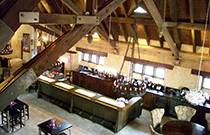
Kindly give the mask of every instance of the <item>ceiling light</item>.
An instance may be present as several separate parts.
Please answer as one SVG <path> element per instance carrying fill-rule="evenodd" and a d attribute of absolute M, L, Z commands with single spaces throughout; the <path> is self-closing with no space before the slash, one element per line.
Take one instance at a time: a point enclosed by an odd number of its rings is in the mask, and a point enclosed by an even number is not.
<path fill-rule="evenodd" d="M 133 11 L 136 13 L 147 13 L 147 11 L 141 7 L 140 6 Z"/>

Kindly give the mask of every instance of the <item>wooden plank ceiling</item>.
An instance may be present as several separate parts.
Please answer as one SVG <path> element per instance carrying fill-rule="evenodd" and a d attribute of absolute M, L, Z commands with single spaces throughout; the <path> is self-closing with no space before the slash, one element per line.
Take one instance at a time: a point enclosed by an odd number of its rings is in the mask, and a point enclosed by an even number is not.
<path fill-rule="evenodd" d="M 31 0 L 26 2 L 25 0 L 13 0 L 12 2 L 9 0 L 0 0 L 0 16 L 1 22 L 3 22 L 9 27 L 15 32 L 21 24 L 19 21 L 18 16 L 20 11 L 24 12 L 40 12 L 39 16 L 40 22 L 36 23 L 30 23 L 31 26 L 42 30 L 48 33 L 54 33 L 59 38 L 45 50 L 23 66 L 6 82 L 0 85 L 0 100 L 2 104 L 0 108 L 0 112 L 5 107 L 21 93 L 21 91 L 15 92 L 14 89 L 10 88 L 10 84 L 17 81 L 21 75 L 26 73 L 26 70 L 33 69 L 34 73 L 38 76 L 45 70 L 61 55 L 67 51 L 83 37 L 87 34 L 90 34 L 97 31 L 100 36 L 107 40 L 110 33 L 112 38 L 110 45 L 117 50 L 116 43 L 120 40 L 119 36 L 124 37 L 126 43 L 131 35 L 134 28 L 134 16 L 137 20 L 137 27 L 138 37 L 146 40 L 147 45 L 151 46 L 151 40 L 158 40 L 160 44 L 159 48 L 164 48 L 164 42 L 168 43 L 169 48 L 176 59 L 179 59 L 179 51 L 181 51 L 182 45 L 185 44 L 191 45 L 193 49 L 192 52 L 196 54 L 196 47 L 202 45 L 206 17 L 206 13 L 208 6 L 208 0 Z M 99 19 L 97 23 L 91 24 L 77 24 L 76 19 L 81 16 L 81 17 L 88 16 L 90 22 L 91 17 L 97 16 Z M 148 13 L 134 13 L 134 9 L 139 6 L 145 9 Z M 209 48 L 210 46 L 209 38 L 206 38 L 205 47 Z M 209 37 L 210 32 L 207 32 L 207 37 Z M 209 25 L 206 30 L 210 31 Z M 0 45 L 1 49 L 4 45 Z M 111 30 L 109 28 L 111 23 Z"/>
<path fill-rule="evenodd" d="M 177 59 L 179 57 L 178 53 L 180 50 L 183 44 L 192 45 L 192 52 L 196 53 L 196 47 L 202 45 L 204 30 L 206 15 L 208 4 L 208 0 L 140 0 L 126 0 L 123 4 L 119 6 L 116 10 L 111 13 L 111 19 L 110 16 L 104 19 L 97 27 L 99 29 L 93 29 L 98 32 L 99 35 L 105 39 L 107 39 L 110 32 L 112 38 L 111 46 L 116 47 L 114 42 L 118 42 L 122 39 L 119 36 L 124 38 L 128 43 L 128 37 L 130 37 L 134 28 L 134 18 L 136 15 L 138 25 L 137 23 L 138 37 L 141 38 L 146 39 L 147 45 L 152 45 L 150 41 L 153 40 L 158 40 L 160 43 L 160 48 L 164 48 L 163 42 L 167 42 L 172 52 Z M 33 12 L 46 13 L 44 14 L 40 14 L 40 23 L 30 25 L 48 32 L 51 31 L 55 32 L 57 36 L 60 36 L 74 28 L 75 23 L 68 21 L 68 16 L 62 16 L 62 14 L 67 15 L 84 15 L 85 13 L 89 13 L 89 15 L 94 15 L 110 2 L 109 0 L 40 0 L 36 6 L 34 7 Z M 13 8 L 13 6 L 16 1 L 13 1 L 13 5 L 9 0 L 4 0 L 0 7 L 1 12 L 0 17 L 4 19 L 5 17 L 9 18 L 8 9 Z M 133 13 L 134 9 L 139 6 L 140 6 L 148 12 L 143 14 L 139 13 Z M 144 3 L 154 3 L 155 8 L 157 8 L 157 12 L 152 13 L 153 6 L 149 8 L 149 5 Z M 210 48 L 210 43 L 207 38 L 205 43 L 205 47 Z M 163 37 L 159 37 L 159 30 L 163 31 L 165 30 Z M 16 22 L 14 28 L 11 26 L 14 30 L 19 26 Z M 38 24 L 45 24 L 49 30 L 44 27 Z M 109 32 L 109 27 L 111 24 L 111 31 Z M 207 33 L 207 37 L 209 37 L 209 33 Z M 9 27 L 11 22 L 8 22 Z M 208 32 L 210 29 L 208 26 Z M 175 48 L 173 44 L 173 43 L 175 43 Z"/>
<path fill-rule="evenodd" d="M 160 44 L 159 48 L 164 48 L 163 42 L 167 42 L 173 54 L 178 58 L 178 52 L 181 48 L 184 43 L 193 47 L 192 52 L 196 53 L 196 46 L 202 46 L 203 37 L 205 25 L 206 14 L 208 6 L 208 0 L 147 0 L 126 0 L 123 4 L 118 7 L 115 11 L 111 13 L 111 18 L 109 16 L 98 25 L 98 30 L 97 31 L 101 37 L 108 38 L 108 34 L 110 33 L 113 40 L 111 45 L 115 48 L 115 42 L 119 42 L 120 39 L 119 36 L 124 37 L 125 41 L 128 41 L 128 37 L 132 36 L 132 32 L 134 29 L 134 18 L 136 15 L 137 19 L 138 37 L 141 38 L 146 39 L 147 44 L 150 45 L 150 40 L 159 40 Z M 93 15 L 111 1 L 105 0 L 44 0 L 40 0 L 38 8 L 35 10 L 44 13 L 72 14 L 79 15 L 84 14 L 88 11 L 90 15 Z M 149 8 L 145 3 L 154 3 L 156 8 L 157 8 L 157 12 L 153 12 L 160 14 L 159 19 L 159 24 L 155 18 L 158 14 L 153 14 Z M 53 26 L 59 31 L 62 26 L 62 32 L 65 33 L 73 28 L 68 24 L 62 25 L 58 24 Z M 133 13 L 134 9 L 139 6 L 145 9 L 149 13 L 143 14 L 137 13 Z M 163 38 L 158 36 L 159 32 L 159 29 L 168 31 L 168 33 L 164 32 Z M 207 38 L 204 46 L 208 48 L 210 47 L 210 43 Z M 111 31 L 109 32 L 110 19 L 111 21 Z M 210 37 L 209 33 L 207 33 L 207 37 Z M 175 47 L 173 47 L 172 43 L 175 43 Z M 210 29 L 210 27 L 208 27 L 208 32 Z M 155 7 L 151 7 L 152 9 Z"/>

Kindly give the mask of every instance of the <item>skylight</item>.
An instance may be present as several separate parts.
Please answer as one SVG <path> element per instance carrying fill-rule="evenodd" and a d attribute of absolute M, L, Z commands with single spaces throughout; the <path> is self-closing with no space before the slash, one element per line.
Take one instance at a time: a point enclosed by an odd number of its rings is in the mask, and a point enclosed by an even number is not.
<path fill-rule="evenodd" d="M 133 11 L 136 13 L 147 13 L 147 11 L 141 7 L 140 6 Z"/>

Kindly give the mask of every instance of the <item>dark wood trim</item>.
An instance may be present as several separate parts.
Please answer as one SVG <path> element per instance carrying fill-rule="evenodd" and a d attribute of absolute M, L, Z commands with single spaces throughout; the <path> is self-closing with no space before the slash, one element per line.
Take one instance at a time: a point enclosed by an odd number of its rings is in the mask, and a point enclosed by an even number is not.
<path fill-rule="evenodd" d="M 210 77 L 210 72 L 202 71 L 200 71 L 200 75 L 203 77 Z M 199 70 L 193 69 L 191 70 L 191 74 L 198 75 Z"/>
<path fill-rule="evenodd" d="M 172 65 L 171 65 L 160 63 L 149 61 L 145 60 L 141 60 L 134 58 L 134 61 L 132 62 L 136 63 L 140 63 L 144 65 L 150 65 L 156 67 L 163 67 L 171 70 L 175 67 Z M 131 61 L 131 57 L 125 57 L 125 60 L 130 61 Z"/>
<path fill-rule="evenodd" d="M 84 53 L 95 54 L 95 55 L 107 57 L 109 55 L 106 53 L 97 51 L 85 49 L 83 48 L 76 47 L 76 51 L 79 51 Z"/>

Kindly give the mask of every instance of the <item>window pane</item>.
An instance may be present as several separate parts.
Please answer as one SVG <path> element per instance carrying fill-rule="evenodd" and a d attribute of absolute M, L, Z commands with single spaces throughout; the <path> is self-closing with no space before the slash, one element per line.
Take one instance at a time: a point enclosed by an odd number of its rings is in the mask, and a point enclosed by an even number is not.
<path fill-rule="evenodd" d="M 154 71 L 154 67 L 152 66 L 147 66 L 149 65 L 145 66 L 145 71 L 143 72 L 147 75 L 148 75 L 152 76 Z"/>
<path fill-rule="evenodd" d="M 143 64 L 136 64 L 138 63 L 134 64 L 134 72 L 141 73 L 142 73 L 143 68 Z"/>
<path fill-rule="evenodd" d="M 97 63 L 97 55 L 92 55 L 91 60 L 91 62 L 96 63 Z"/>
<path fill-rule="evenodd" d="M 103 66 L 105 59 L 103 56 L 100 56 L 99 59 L 99 64 L 102 64 Z"/>
<path fill-rule="evenodd" d="M 210 78 L 204 78 L 203 83 L 203 88 L 206 88 L 210 89 Z"/>
<path fill-rule="evenodd" d="M 84 60 L 85 61 L 89 61 L 89 54 L 88 53 L 84 53 L 83 61 Z"/>
<path fill-rule="evenodd" d="M 156 68 L 155 75 L 155 77 L 161 78 L 165 78 L 165 69 L 163 68 Z"/>

